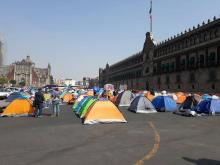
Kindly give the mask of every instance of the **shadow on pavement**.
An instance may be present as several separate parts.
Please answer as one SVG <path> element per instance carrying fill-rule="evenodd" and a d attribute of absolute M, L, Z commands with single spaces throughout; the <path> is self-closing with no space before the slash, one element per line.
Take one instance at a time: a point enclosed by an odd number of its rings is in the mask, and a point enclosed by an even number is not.
<path fill-rule="evenodd" d="M 183 158 L 184 160 L 195 164 L 196 165 L 220 165 L 220 161 L 208 159 L 195 159 L 184 157 Z"/>

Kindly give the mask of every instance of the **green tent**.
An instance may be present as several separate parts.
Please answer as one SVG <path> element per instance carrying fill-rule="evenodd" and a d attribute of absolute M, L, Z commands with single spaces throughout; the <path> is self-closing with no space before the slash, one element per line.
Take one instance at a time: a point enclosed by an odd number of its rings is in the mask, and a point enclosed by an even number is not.
<path fill-rule="evenodd" d="M 78 102 L 75 102 L 72 107 L 74 109 L 78 106 Z"/>
<path fill-rule="evenodd" d="M 91 105 L 92 107 L 93 103 L 94 103 L 98 100 L 95 98 L 93 98 L 89 100 L 82 108 L 82 110 L 80 114 L 80 118 L 84 118 L 84 117 L 86 114 L 90 107 Z"/>
<path fill-rule="evenodd" d="M 91 99 L 92 99 L 94 98 L 90 96 L 81 106 L 79 111 L 78 112 L 79 116 L 81 116 L 81 114 L 84 108 Z"/>

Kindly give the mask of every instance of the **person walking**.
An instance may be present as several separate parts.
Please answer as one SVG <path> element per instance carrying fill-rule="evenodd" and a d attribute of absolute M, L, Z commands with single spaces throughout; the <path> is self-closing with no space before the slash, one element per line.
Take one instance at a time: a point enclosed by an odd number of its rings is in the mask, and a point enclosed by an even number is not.
<path fill-rule="evenodd" d="M 54 116 L 58 117 L 60 112 L 60 102 L 58 89 L 55 89 L 55 90 L 52 96 L 52 101 L 53 113 L 55 113 L 51 116 L 54 117 L 56 117 Z"/>
<path fill-rule="evenodd" d="M 41 117 L 42 111 L 44 100 L 44 96 L 43 96 L 41 88 L 39 88 L 37 92 L 35 94 L 34 104 L 35 110 L 35 117 Z"/>
<path fill-rule="evenodd" d="M 44 95 L 45 103 L 45 108 L 49 108 L 50 104 L 51 96 L 48 92 L 49 91 L 45 91 Z"/>

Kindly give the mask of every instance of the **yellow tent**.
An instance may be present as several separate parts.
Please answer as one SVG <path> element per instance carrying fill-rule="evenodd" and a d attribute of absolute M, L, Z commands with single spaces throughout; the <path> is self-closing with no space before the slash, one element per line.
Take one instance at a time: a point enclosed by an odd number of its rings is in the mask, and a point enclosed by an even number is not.
<path fill-rule="evenodd" d="M 150 94 L 152 93 L 148 91 L 145 95 L 145 98 L 146 96 L 148 100 L 152 101 L 154 99 L 154 95 Z"/>
<path fill-rule="evenodd" d="M 63 98 L 63 102 L 71 103 L 69 102 L 73 101 L 73 95 L 70 93 L 66 93 Z"/>
<path fill-rule="evenodd" d="M 127 122 L 122 114 L 116 106 L 110 101 L 96 101 L 89 109 L 86 114 L 85 117 L 84 124 L 88 124 L 105 123 L 113 123 L 118 122 L 123 123 Z"/>
<path fill-rule="evenodd" d="M 177 100 L 175 101 L 179 104 L 182 104 L 186 99 L 186 94 L 182 92 L 178 92 L 174 94 L 177 96 Z"/>
<path fill-rule="evenodd" d="M 87 95 L 90 96 L 94 96 L 94 91 L 92 90 L 88 90 Z"/>
<path fill-rule="evenodd" d="M 17 99 L 15 100 L 10 104 L 8 106 L 1 115 L 2 116 L 25 116 L 34 115 L 34 111 L 35 111 L 30 100 L 26 99 Z"/>

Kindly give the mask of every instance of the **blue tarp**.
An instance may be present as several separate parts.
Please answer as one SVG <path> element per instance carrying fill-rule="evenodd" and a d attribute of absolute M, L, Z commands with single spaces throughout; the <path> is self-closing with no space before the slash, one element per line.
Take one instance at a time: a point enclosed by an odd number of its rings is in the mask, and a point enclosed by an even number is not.
<path fill-rule="evenodd" d="M 170 97 L 168 96 L 157 96 L 157 97 L 153 99 L 152 103 L 155 107 L 157 110 L 162 111 L 173 111 L 178 109 L 177 106 L 176 102 Z"/>
<path fill-rule="evenodd" d="M 203 113 L 207 114 L 214 113 L 220 113 L 220 99 L 207 99 L 202 101 L 197 105 L 196 110 L 196 112 L 199 113 Z"/>

